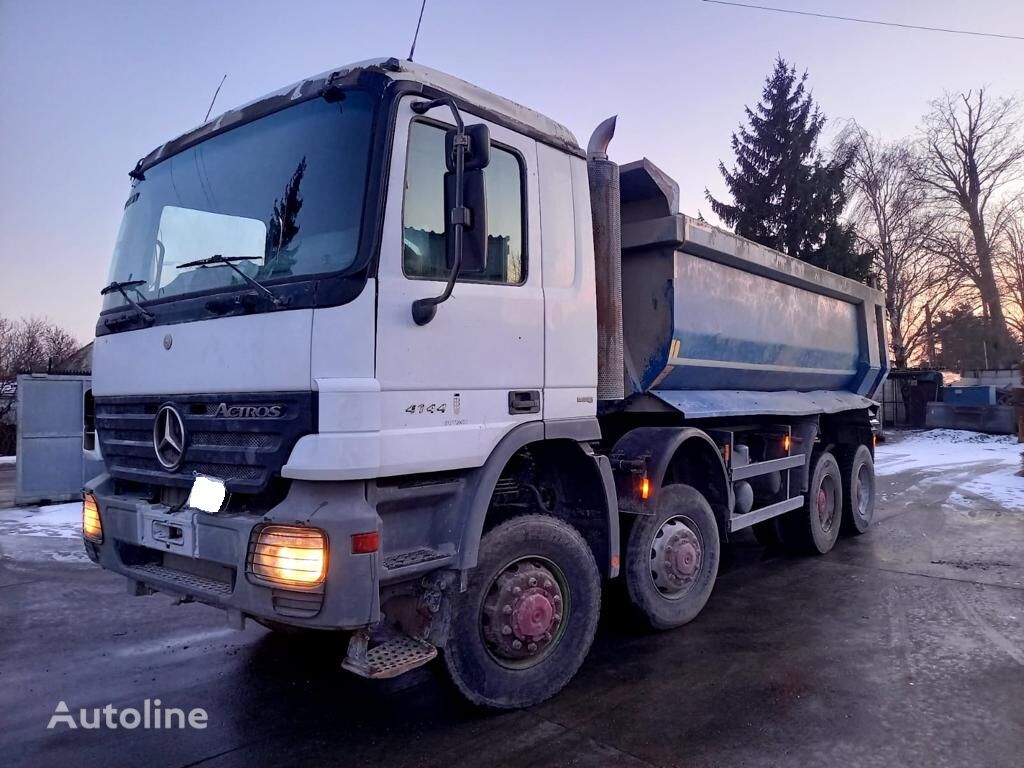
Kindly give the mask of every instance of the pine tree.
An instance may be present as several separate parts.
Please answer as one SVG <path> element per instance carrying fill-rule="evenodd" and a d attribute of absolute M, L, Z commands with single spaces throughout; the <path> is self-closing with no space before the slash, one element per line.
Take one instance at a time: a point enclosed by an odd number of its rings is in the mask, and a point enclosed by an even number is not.
<path fill-rule="evenodd" d="M 854 229 L 839 219 L 846 203 L 844 180 L 854 154 L 843 148 L 834 159 L 826 163 L 818 149 L 818 140 L 826 120 L 806 88 L 807 73 L 800 75 L 780 57 L 762 92 L 761 100 L 754 110 L 745 107 L 748 126 L 741 125 L 730 141 L 737 163 L 730 172 L 721 161 L 718 165 L 733 200 L 732 205 L 718 200 L 704 190 L 715 213 L 739 235 L 837 273 L 860 280 L 868 279 L 872 254 L 857 251 Z"/>

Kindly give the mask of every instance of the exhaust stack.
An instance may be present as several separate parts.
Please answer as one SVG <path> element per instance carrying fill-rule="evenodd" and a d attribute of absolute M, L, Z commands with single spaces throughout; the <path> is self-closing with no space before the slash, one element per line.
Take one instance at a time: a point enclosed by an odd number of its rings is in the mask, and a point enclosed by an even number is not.
<path fill-rule="evenodd" d="M 608 159 L 607 149 L 615 131 L 616 115 L 597 125 L 588 143 L 587 158 L 595 253 L 598 345 L 598 373 L 597 396 L 599 400 L 618 400 L 624 398 L 624 366 L 623 349 L 620 179 L 618 165 Z"/>

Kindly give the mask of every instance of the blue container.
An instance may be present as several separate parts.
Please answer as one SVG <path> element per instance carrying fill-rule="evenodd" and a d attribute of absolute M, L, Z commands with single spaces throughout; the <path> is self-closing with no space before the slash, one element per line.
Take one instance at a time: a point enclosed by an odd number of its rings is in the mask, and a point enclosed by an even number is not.
<path fill-rule="evenodd" d="M 944 402 L 957 405 L 996 405 L 996 386 L 971 386 L 957 387 L 945 387 L 944 394 Z"/>

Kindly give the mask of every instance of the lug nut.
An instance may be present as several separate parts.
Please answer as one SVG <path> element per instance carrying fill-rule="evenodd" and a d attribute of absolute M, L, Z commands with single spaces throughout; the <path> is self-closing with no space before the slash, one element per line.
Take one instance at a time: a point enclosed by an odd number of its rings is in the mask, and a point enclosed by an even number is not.
<path fill-rule="evenodd" d="M 537 644 L 533 642 L 530 642 L 527 647 L 527 650 L 531 653 L 532 653 L 536 652 L 537 648 Z"/>
<path fill-rule="evenodd" d="M 549 590 L 551 589 L 553 585 L 551 581 L 547 579 L 544 580 L 543 587 L 544 589 Z"/>
<path fill-rule="evenodd" d="M 522 642 L 517 639 L 512 641 L 512 648 L 515 650 L 521 650 L 522 646 Z"/>
<path fill-rule="evenodd" d="M 512 634 L 512 629 L 510 625 L 504 625 L 501 630 L 502 634 L 507 636 L 508 635 Z"/>
<path fill-rule="evenodd" d="M 537 584 L 537 579 L 533 577 L 529 577 L 528 580 L 528 585 L 531 587 L 535 587 Z"/>
<path fill-rule="evenodd" d="M 504 615 L 508 615 L 512 613 L 513 609 L 511 605 L 512 604 L 507 604 L 503 607 L 502 612 Z"/>
<path fill-rule="evenodd" d="M 514 586 L 512 589 L 512 594 L 517 596 L 521 594 L 522 593 L 522 589 L 518 586 Z"/>
<path fill-rule="evenodd" d="M 552 601 L 557 604 L 561 602 L 561 596 L 557 594 L 556 594 L 552 597 Z"/>
<path fill-rule="evenodd" d="M 552 622 L 555 623 L 555 622 L 559 622 L 562 618 L 560 613 L 555 613 L 552 618 Z"/>

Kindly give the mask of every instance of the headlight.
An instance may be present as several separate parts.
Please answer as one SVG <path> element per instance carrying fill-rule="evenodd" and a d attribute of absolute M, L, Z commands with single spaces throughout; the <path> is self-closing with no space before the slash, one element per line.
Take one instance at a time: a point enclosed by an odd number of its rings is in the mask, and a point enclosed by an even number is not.
<path fill-rule="evenodd" d="M 287 585 L 308 587 L 320 584 L 326 576 L 327 564 L 327 542 L 324 533 L 318 529 L 295 526 L 269 525 L 258 530 L 249 557 L 249 571 L 253 581 L 274 585 Z"/>
<path fill-rule="evenodd" d="M 83 498 L 82 519 L 82 529 L 83 537 L 88 540 L 95 543 L 102 543 L 103 539 L 102 523 L 100 517 L 97 504 L 95 499 L 92 495 L 87 493 Z"/>

